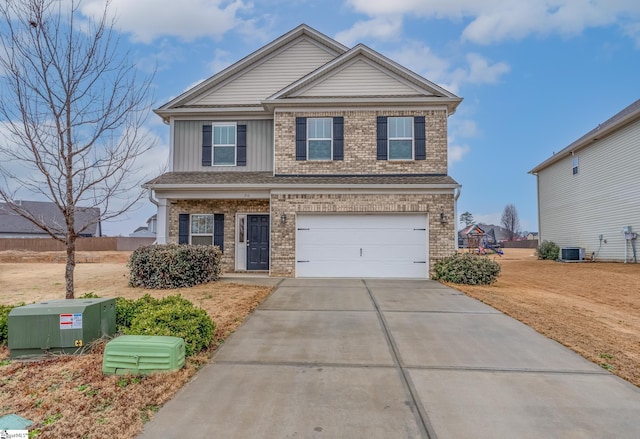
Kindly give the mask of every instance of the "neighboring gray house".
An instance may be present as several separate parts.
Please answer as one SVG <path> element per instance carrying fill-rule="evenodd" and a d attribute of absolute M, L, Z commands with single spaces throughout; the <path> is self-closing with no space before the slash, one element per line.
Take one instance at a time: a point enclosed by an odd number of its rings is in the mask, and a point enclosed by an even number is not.
<path fill-rule="evenodd" d="M 156 237 L 157 229 L 157 215 L 154 215 L 148 218 L 145 226 L 141 226 L 135 229 L 133 233 L 129 234 L 130 237 Z"/>
<path fill-rule="evenodd" d="M 262 270 L 276 276 L 301 277 L 393 277 L 428 278 L 435 260 L 456 251 L 455 205 L 460 186 L 447 172 L 447 121 L 462 99 L 360 43 L 351 49 L 303 24 L 155 110 L 170 127 L 170 171 L 147 183 L 158 205 L 157 243 L 215 244 L 223 248 L 223 264 L 226 271 Z"/>
<path fill-rule="evenodd" d="M 597 260 L 623 261 L 632 259 L 637 241 L 632 239 L 634 232 L 640 232 L 640 100 L 638 100 L 532 169 L 530 173 L 537 176 L 538 194 L 539 240 L 555 241 L 560 247 L 583 247 L 587 258 L 593 254 Z"/>
<path fill-rule="evenodd" d="M 51 236 L 23 217 L 19 215 L 8 207 L 5 203 L 0 203 L 0 238 L 47 238 Z M 60 230 L 59 236 L 66 234 L 66 227 L 64 217 L 56 205 L 50 202 L 28 201 L 17 201 L 21 206 L 39 220 L 43 221 L 53 230 Z M 84 237 L 97 237 L 102 236 L 100 218 L 100 210 L 96 208 L 76 207 L 75 218 L 76 224 L 75 231 L 80 231 L 85 225 L 90 224 L 86 230 L 80 232 L 79 236 Z"/>

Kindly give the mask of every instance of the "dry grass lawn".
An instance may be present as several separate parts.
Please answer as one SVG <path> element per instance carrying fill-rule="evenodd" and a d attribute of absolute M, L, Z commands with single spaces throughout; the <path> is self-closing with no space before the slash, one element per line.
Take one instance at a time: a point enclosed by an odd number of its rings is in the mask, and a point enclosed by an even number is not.
<path fill-rule="evenodd" d="M 537 260 L 533 250 L 506 249 L 503 258 L 495 257 L 503 267 L 498 283 L 490 286 L 452 286 L 512 316 L 634 384 L 640 386 L 640 264 L 592 263 L 560 263 Z M 34 421 L 39 438 L 75 437 L 80 438 L 129 438 L 141 431 L 144 422 L 208 361 L 209 352 L 191 358 L 185 368 L 176 372 L 141 378 L 101 376 L 102 346 L 98 345 L 93 353 L 81 357 L 63 356 L 32 363 L 9 361 L 6 348 L 0 350 L 0 416 L 14 412 Z M 180 294 L 207 310 L 217 324 L 216 339 L 219 343 L 235 330 L 244 319 L 271 291 L 265 287 L 217 283 L 179 290 L 153 291 L 128 288 L 125 263 L 129 254 L 116 253 L 80 254 L 76 274 L 77 296 L 91 292 L 103 297 L 119 296 L 137 298 L 147 293 L 156 296 Z M 0 256 L 0 304 L 12 304 L 64 297 L 63 263 L 52 263 L 57 254 L 4 252 Z"/>
<path fill-rule="evenodd" d="M 535 250 L 519 249 L 505 249 L 505 255 L 501 258 L 493 256 L 501 264 L 502 272 L 497 282 L 490 286 L 451 286 L 498 309 L 530 326 L 544 335 L 557 341 L 635 385 L 640 387 L 640 264 L 606 263 L 565 263 L 537 260 Z"/>
<path fill-rule="evenodd" d="M 140 378 L 128 377 L 103 376 L 101 372 L 103 343 L 98 343 L 90 354 L 81 356 L 57 356 L 35 362 L 9 361 L 6 347 L 0 349 L 0 416 L 14 413 L 33 421 L 38 438 L 131 438 L 141 431 L 144 423 L 192 377 L 202 365 L 208 361 L 211 351 L 188 358 L 186 367 L 179 371 Z M 215 340 L 218 345 L 234 331 L 271 291 L 270 287 L 234 284 L 218 282 L 179 290 L 146 290 L 128 287 L 126 263 L 129 253 L 98 253 L 94 254 L 81 254 L 79 260 L 95 261 L 98 257 L 101 262 L 80 262 L 76 268 L 76 297 L 92 292 L 102 297 L 120 296 L 133 299 L 149 294 L 156 297 L 179 294 L 206 310 L 216 323 Z M 60 255 L 55 253 L 0 252 L 0 304 L 10 304 L 38 302 L 43 300 L 64 298 L 64 263 L 51 263 Z"/>

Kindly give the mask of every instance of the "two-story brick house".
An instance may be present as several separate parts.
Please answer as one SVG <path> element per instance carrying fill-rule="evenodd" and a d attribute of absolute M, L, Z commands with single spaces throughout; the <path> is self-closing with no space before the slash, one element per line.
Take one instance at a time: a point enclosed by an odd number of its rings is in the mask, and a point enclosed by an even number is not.
<path fill-rule="evenodd" d="M 447 174 L 447 119 L 462 99 L 365 46 L 349 48 L 303 24 L 155 110 L 171 128 L 170 171 L 147 183 L 158 203 L 158 243 L 217 244 L 224 250 L 223 263 L 226 271 L 268 270 L 271 275 L 305 277 L 391 277 L 428 278 L 435 259 L 452 254 L 456 250 L 455 203 L 461 186 Z"/>

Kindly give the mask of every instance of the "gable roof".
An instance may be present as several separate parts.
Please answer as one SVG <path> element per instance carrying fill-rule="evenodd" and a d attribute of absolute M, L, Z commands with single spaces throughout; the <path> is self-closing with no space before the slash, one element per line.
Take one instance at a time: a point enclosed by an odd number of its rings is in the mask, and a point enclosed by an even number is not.
<path fill-rule="evenodd" d="M 29 212 L 36 218 L 41 221 L 45 221 L 51 230 L 58 231 L 61 236 L 66 232 L 66 226 L 62 212 L 58 208 L 55 204 L 50 202 L 28 201 L 16 201 L 15 203 L 22 207 L 24 210 Z M 15 212 L 4 203 L 0 203 L 0 234 L 35 235 L 42 235 L 47 233 L 29 221 Z M 87 229 L 81 232 L 82 235 L 101 236 L 99 223 L 100 213 L 100 208 L 76 207 L 75 215 L 76 225 L 76 232 L 89 223 L 94 222 Z"/>
<path fill-rule="evenodd" d="M 398 101 L 394 103 L 438 102 L 446 104 L 451 114 L 462 100 L 450 92 L 361 43 L 353 48 L 269 97 L 264 102 L 267 106 L 282 103 L 290 105 L 297 100 L 301 104 L 308 105 L 312 100 L 315 105 L 328 100 L 334 105 L 337 101 L 354 102 L 354 98 L 362 98 L 369 101 L 373 98 L 379 101 Z M 349 75 L 352 82 L 348 84 L 336 84 L 335 80 L 349 70 L 357 70 Z M 373 82 L 361 80 L 363 72 L 377 79 Z M 322 91 L 317 91 L 322 86 Z"/>
<path fill-rule="evenodd" d="M 350 49 L 307 25 L 303 24 L 178 96 L 154 111 L 166 121 L 170 117 L 182 114 L 195 115 L 225 114 L 241 112 L 268 115 L 277 105 L 324 105 L 369 103 L 375 105 L 383 103 L 396 105 L 427 104 L 438 103 L 446 106 L 451 115 L 462 99 L 362 44 Z M 340 75 L 349 72 L 352 80 L 357 77 L 356 67 L 366 72 L 373 81 L 356 81 L 357 87 L 350 87 L 340 84 Z"/>
<path fill-rule="evenodd" d="M 154 111 L 161 116 L 168 115 L 191 101 L 205 94 L 218 86 L 250 71 L 266 61 L 277 52 L 301 39 L 308 41 L 330 54 L 332 58 L 347 51 L 347 47 L 310 27 L 305 24 L 301 25 L 290 31 L 218 73 L 196 85 Z"/>
<path fill-rule="evenodd" d="M 630 123 L 640 119 L 640 98 L 633 103 L 622 110 L 581 137 L 560 151 L 538 165 L 528 172 L 531 174 L 535 174 L 549 166 L 555 163 L 577 151 L 606 136 Z"/>

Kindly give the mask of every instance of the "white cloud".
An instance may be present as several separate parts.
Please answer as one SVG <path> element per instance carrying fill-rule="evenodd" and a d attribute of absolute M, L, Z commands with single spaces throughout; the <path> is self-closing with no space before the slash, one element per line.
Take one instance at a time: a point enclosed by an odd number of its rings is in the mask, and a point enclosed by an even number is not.
<path fill-rule="evenodd" d="M 371 38 L 381 40 L 394 40 L 400 37 L 402 29 L 402 18 L 397 15 L 384 15 L 386 16 L 376 17 L 366 21 L 357 21 L 350 29 L 337 33 L 335 39 L 348 46 L 351 46 L 366 38 Z"/>
<path fill-rule="evenodd" d="M 448 152 L 448 162 L 450 167 L 452 163 L 461 161 L 466 154 L 470 151 L 470 147 L 467 145 L 449 145 Z"/>
<path fill-rule="evenodd" d="M 358 12 L 365 14 L 372 18 L 385 16 L 389 14 L 415 16 L 436 19 L 445 19 L 455 21 L 465 19 L 470 22 L 463 31 L 462 38 L 477 44 L 487 44 L 504 40 L 522 39 L 530 35 L 544 35 L 555 34 L 572 36 L 579 34 L 588 28 L 614 25 L 618 25 L 633 38 L 638 38 L 637 24 L 640 19 L 640 2 L 633 0 L 492 0 L 396 0 L 392 2 L 385 0 L 349 0 L 349 4 Z"/>
<path fill-rule="evenodd" d="M 216 48 L 214 52 L 214 59 L 209 63 L 209 67 L 213 73 L 217 73 L 221 71 L 230 65 L 237 60 L 237 55 L 231 52 Z"/>
<path fill-rule="evenodd" d="M 110 11 L 117 16 L 116 27 L 125 33 L 131 34 L 134 41 L 148 44 L 161 36 L 173 36 L 189 41 L 205 36 L 220 39 L 224 34 L 242 23 L 239 13 L 250 8 L 241 0 L 235 0 L 228 2 L 220 0 L 183 0 L 179 1 L 167 0 L 112 0 Z M 81 10 L 84 15 L 93 18 L 99 18 L 104 11 L 104 0 L 87 0 L 81 4 Z"/>
<path fill-rule="evenodd" d="M 505 61 L 493 62 L 477 53 L 470 53 L 466 55 L 463 66 L 459 67 L 453 66 L 455 60 L 438 56 L 429 47 L 418 41 L 411 41 L 403 46 L 399 51 L 391 53 L 390 57 L 394 60 L 454 93 L 458 93 L 463 84 L 481 84 L 485 83 L 492 84 L 498 82 L 502 76 L 510 71 L 510 67 Z"/>
<path fill-rule="evenodd" d="M 468 119 L 461 119 L 458 117 L 449 120 L 449 127 L 452 132 L 457 136 L 465 138 L 474 138 L 480 136 L 480 131 L 475 121 Z"/>
<path fill-rule="evenodd" d="M 461 84 L 467 83 L 478 84 L 492 84 L 498 82 L 501 76 L 502 76 L 510 71 L 510 66 L 505 62 L 499 62 L 493 63 L 481 55 L 474 53 L 468 53 L 466 57 L 467 66 L 455 69 L 452 73 L 450 80 L 455 88 L 459 88 Z"/>

